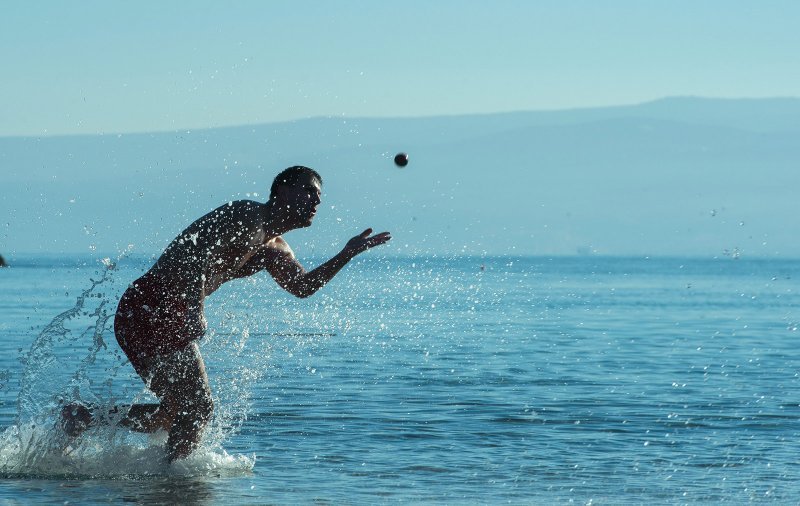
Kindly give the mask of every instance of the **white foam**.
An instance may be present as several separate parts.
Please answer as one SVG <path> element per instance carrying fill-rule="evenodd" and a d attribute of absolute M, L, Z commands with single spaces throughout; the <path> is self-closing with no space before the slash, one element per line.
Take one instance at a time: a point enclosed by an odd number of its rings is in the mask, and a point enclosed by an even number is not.
<path fill-rule="evenodd" d="M 152 476 L 237 476 L 250 474 L 255 464 L 255 455 L 230 455 L 220 447 L 201 447 L 186 458 L 170 464 L 167 460 L 164 445 L 167 435 L 163 433 L 150 436 L 132 433 L 123 428 L 109 427 L 87 432 L 79 438 L 71 440 L 58 429 L 29 426 L 10 426 L 0 436 L 0 474 L 33 477 L 77 477 L 110 478 Z"/>

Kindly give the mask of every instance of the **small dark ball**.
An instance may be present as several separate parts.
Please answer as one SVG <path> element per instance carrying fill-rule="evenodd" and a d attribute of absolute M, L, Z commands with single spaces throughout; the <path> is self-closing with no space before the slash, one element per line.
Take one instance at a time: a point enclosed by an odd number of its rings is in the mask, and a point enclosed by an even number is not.
<path fill-rule="evenodd" d="M 394 163 L 399 167 L 405 167 L 408 163 L 408 155 L 405 153 L 398 153 L 394 158 Z"/>

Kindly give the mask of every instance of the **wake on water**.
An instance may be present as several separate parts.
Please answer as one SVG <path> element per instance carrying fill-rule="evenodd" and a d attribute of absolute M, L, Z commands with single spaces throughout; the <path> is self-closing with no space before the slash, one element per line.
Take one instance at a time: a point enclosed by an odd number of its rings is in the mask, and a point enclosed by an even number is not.
<path fill-rule="evenodd" d="M 40 331 L 23 360 L 24 371 L 22 376 L 15 423 L 0 434 L 0 475 L 20 477 L 83 477 L 196 476 L 201 475 L 226 476 L 247 474 L 254 468 L 255 456 L 229 455 L 220 445 L 247 415 L 244 400 L 236 405 L 237 409 L 218 413 L 205 432 L 201 447 L 187 458 L 170 464 L 166 459 L 165 445 L 167 436 L 165 431 L 148 435 L 133 432 L 114 423 L 126 413 L 120 409 L 116 420 L 111 416 L 109 423 L 92 425 L 77 438 L 70 438 L 61 427 L 61 410 L 67 403 L 76 402 L 93 405 L 96 412 L 108 412 L 118 405 L 140 402 L 151 394 L 143 387 L 130 399 L 115 379 L 125 366 L 130 367 L 114 342 L 109 346 L 104 336 L 113 335 L 113 322 L 116 294 L 107 295 L 100 290 L 107 289 L 114 293 L 114 262 L 104 258 L 98 279 L 90 279 L 91 285 L 78 296 L 74 307 L 58 315 Z M 243 388 L 238 395 L 244 399 L 248 395 Z"/>

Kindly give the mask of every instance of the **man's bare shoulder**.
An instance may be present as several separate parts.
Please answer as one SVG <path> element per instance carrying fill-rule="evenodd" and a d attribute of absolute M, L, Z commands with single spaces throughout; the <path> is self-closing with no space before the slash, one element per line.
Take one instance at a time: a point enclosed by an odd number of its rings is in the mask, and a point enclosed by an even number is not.
<path fill-rule="evenodd" d="M 210 216 L 229 215 L 238 218 L 258 215 L 261 211 L 263 207 L 263 204 L 259 202 L 250 200 L 236 200 L 234 201 L 230 201 L 218 207 L 209 213 Z"/>
<path fill-rule="evenodd" d="M 264 252 L 268 254 L 272 254 L 277 255 L 294 257 L 294 253 L 289 245 L 281 236 L 277 236 L 266 242 L 263 247 Z"/>
<path fill-rule="evenodd" d="M 288 269 L 295 271 L 299 268 L 293 252 L 286 241 L 282 237 L 278 236 L 268 241 L 260 246 L 257 253 L 241 268 L 236 272 L 236 277 L 245 277 L 264 269 L 268 270 L 274 277 L 279 275 Z"/>

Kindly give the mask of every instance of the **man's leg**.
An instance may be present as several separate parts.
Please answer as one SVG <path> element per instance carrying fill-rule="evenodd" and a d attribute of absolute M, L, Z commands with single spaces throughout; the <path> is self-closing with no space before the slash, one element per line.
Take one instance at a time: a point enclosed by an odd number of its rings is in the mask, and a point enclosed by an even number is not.
<path fill-rule="evenodd" d="M 188 456 L 198 445 L 204 428 L 210 420 L 213 410 L 213 404 L 204 363 L 196 343 L 192 342 L 184 349 L 160 360 L 151 367 L 152 372 L 148 386 L 161 400 L 161 404 L 139 404 L 131 406 L 122 424 L 141 432 L 153 432 L 160 429 L 169 430 L 167 448 L 170 461 Z"/>
<path fill-rule="evenodd" d="M 111 408 L 106 412 L 96 413 L 96 406 L 79 402 L 72 402 L 62 406 L 61 417 L 61 426 L 65 433 L 71 437 L 78 437 L 91 426 L 98 425 L 108 425 L 117 417 L 120 412 L 126 412 L 125 417 L 117 423 L 137 432 L 151 433 L 161 429 L 168 430 L 172 421 L 166 418 L 164 410 L 160 409 L 161 405 L 155 403 L 127 405 L 118 405 Z"/>
<path fill-rule="evenodd" d="M 181 351 L 174 354 L 167 361 L 168 366 L 156 371 L 149 387 L 161 398 L 161 407 L 170 415 L 171 423 L 167 445 L 168 456 L 170 461 L 188 456 L 199 444 L 203 430 L 210 420 L 213 412 L 213 402 L 204 363 L 196 342 L 192 342 Z"/>
<path fill-rule="evenodd" d="M 126 415 L 119 423 L 137 432 L 152 433 L 161 430 L 169 430 L 172 424 L 173 414 L 166 409 L 162 409 L 162 403 L 142 403 L 126 406 Z M 159 383 L 159 376 L 167 374 L 178 366 L 172 363 L 177 359 L 172 356 L 160 356 L 143 361 L 137 361 L 133 367 L 142 378 L 148 388 L 160 398 L 164 392 L 162 387 L 157 390 Z"/>
<path fill-rule="evenodd" d="M 137 432 L 150 433 L 160 430 L 168 430 L 171 424 L 171 420 L 161 408 L 161 404 L 154 403 L 134 404 L 129 406 L 126 416 L 119 423 Z"/>

